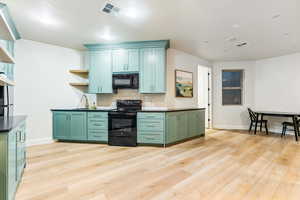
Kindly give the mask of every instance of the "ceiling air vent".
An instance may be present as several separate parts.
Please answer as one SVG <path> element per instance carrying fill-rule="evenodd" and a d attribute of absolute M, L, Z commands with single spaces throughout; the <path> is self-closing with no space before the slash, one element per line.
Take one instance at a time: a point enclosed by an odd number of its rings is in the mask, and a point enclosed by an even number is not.
<path fill-rule="evenodd" d="M 247 42 L 239 42 L 241 43 L 237 43 L 236 46 L 239 47 L 243 47 L 247 45 Z"/>
<path fill-rule="evenodd" d="M 116 14 L 117 13 L 121 10 L 110 2 L 106 2 L 108 3 L 105 3 L 104 8 L 103 6 L 102 11 L 109 14 L 112 13 Z"/>

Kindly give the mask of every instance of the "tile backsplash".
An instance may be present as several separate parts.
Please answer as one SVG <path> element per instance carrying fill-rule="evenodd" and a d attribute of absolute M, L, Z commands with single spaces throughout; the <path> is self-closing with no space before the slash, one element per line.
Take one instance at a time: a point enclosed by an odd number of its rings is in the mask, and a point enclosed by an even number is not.
<path fill-rule="evenodd" d="M 98 94 L 97 97 L 97 105 L 100 106 L 111 106 L 115 101 L 119 99 L 123 100 L 130 99 L 135 99 L 142 100 L 143 102 L 143 106 L 168 107 L 169 107 L 173 106 L 169 104 L 166 99 L 166 95 L 164 94 L 141 94 L 137 91 L 139 90 L 126 89 L 122 89 L 117 91 L 119 92 L 115 94 Z"/>

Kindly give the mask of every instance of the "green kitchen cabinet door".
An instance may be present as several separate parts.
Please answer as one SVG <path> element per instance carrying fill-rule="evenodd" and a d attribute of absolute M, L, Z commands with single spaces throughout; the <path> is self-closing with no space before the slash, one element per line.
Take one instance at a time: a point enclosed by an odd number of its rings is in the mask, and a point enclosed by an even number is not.
<path fill-rule="evenodd" d="M 102 93 L 112 93 L 112 60 L 111 51 L 109 50 L 103 50 L 101 51 L 93 51 L 89 53 L 90 60 L 89 63 L 90 67 L 88 68 L 90 69 L 89 74 L 89 93 L 95 93 L 93 94 Z"/>
<path fill-rule="evenodd" d="M 140 67 L 140 93 L 165 93 L 166 89 L 165 76 L 166 76 L 165 71 L 165 49 L 163 48 L 144 48 L 140 50 L 140 62 L 141 60 Z"/>
<path fill-rule="evenodd" d="M 177 125 L 178 121 L 177 123 L 177 114 L 175 113 L 168 113 L 166 119 L 166 143 L 169 144 L 175 142 L 177 139 L 178 132 Z"/>
<path fill-rule="evenodd" d="M 180 112 L 180 118 L 179 125 L 180 123 L 179 131 L 180 133 L 179 140 L 183 140 L 187 138 L 188 138 L 188 123 L 187 112 Z"/>
<path fill-rule="evenodd" d="M 70 116 L 69 112 L 53 112 L 53 137 L 54 139 L 58 139 L 65 140 L 70 139 L 70 120 L 71 116 Z"/>
<path fill-rule="evenodd" d="M 112 50 L 112 64 L 113 72 L 116 73 L 139 72 L 139 49 L 115 49 L 117 50 Z"/>
<path fill-rule="evenodd" d="M 114 73 L 119 73 L 126 72 L 128 67 L 128 50 L 124 49 L 115 49 L 117 50 L 112 50 L 112 68 Z"/>
<path fill-rule="evenodd" d="M 16 128 L 9 133 L 8 144 L 8 181 L 8 188 L 7 190 L 8 194 L 8 198 L 9 200 L 13 200 L 14 198 L 17 186 L 18 177 L 17 174 L 17 162 L 18 164 L 17 155 L 17 133 Z"/>
<path fill-rule="evenodd" d="M 202 111 L 198 111 L 197 114 L 197 134 L 195 135 L 205 135 L 205 110 L 200 110 Z"/>
<path fill-rule="evenodd" d="M 21 178 L 24 165 L 23 166 L 24 162 L 23 164 L 24 158 L 23 149 L 22 132 L 20 128 L 18 128 L 16 133 L 17 141 L 17 180 L 19 181 Z"/>
<path fill-rule="evenodd" d="M 101 69 L 99 75 L 99 79 L 100 83 L 99 88 L 99 92 L 97 93 L 109 94 L 113 93 L 112 86 L 112 61 L 111 50 L 104 50 L 106 51 L 101 51 L 99 52 L 98 63 L 99 68 Z"/>
<path fill-rule="evenodd" d="M 87 139 L 87 119 L 86 117 L 87 113 L 85 112 L 70 112 L 70 139 L 73 140 L 77 140 L 86 141 Z"/>
<path fill-rule="evenodd" d="M 130 72 L 139 72 L 140 59 L 139 50 L 140 49 L 128 49 L 128 64 L 127 71 Z"/>
<path fill-rule="evenodd" d="M 94 51 L 92 52 L 88 52 L 88 56 L 89 64 L 89 93 L 95 94 L 98 93 L 99 83 L 100 82 L 98 77 L 101 72 L 100 73 L 100 68 L 98 67 L 97 60 L 98 52 L 94 52 Z"/>
<path fill-rule="evenodd" d="M 188 137 L 193 137 L 198 134 L 196 133 L 198 132 L 197 129 L 198 124 L 196 123 L 200 123 L 198 121 L 197 115 L 197 111 L 189 111 L 188 113 L 187 111 L 188 117 Z"/>

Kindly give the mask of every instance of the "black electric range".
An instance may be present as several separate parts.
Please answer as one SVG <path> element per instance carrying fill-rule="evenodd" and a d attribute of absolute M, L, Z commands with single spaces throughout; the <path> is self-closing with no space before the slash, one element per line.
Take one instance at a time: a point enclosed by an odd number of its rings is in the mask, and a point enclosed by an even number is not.
<path fill-rule="evenodd" d="M 117 109 L 113 110 L 108 113 L 109 121 L 108 144 L 114 146 L 137 146 L 137 112 L 141 110 L 142 108 L 142 101 L 140 100 L 117 100 Z"/>

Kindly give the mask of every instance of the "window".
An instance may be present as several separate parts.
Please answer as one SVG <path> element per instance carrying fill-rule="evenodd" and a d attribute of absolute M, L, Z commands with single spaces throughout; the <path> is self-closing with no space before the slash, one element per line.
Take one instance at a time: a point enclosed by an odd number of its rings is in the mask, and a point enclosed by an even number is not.
<path fill-rule="evenodd" d="M 222 70 L 222 104 L 225 105 L 242 105 L 243 81 L 243 70 Z"/>

